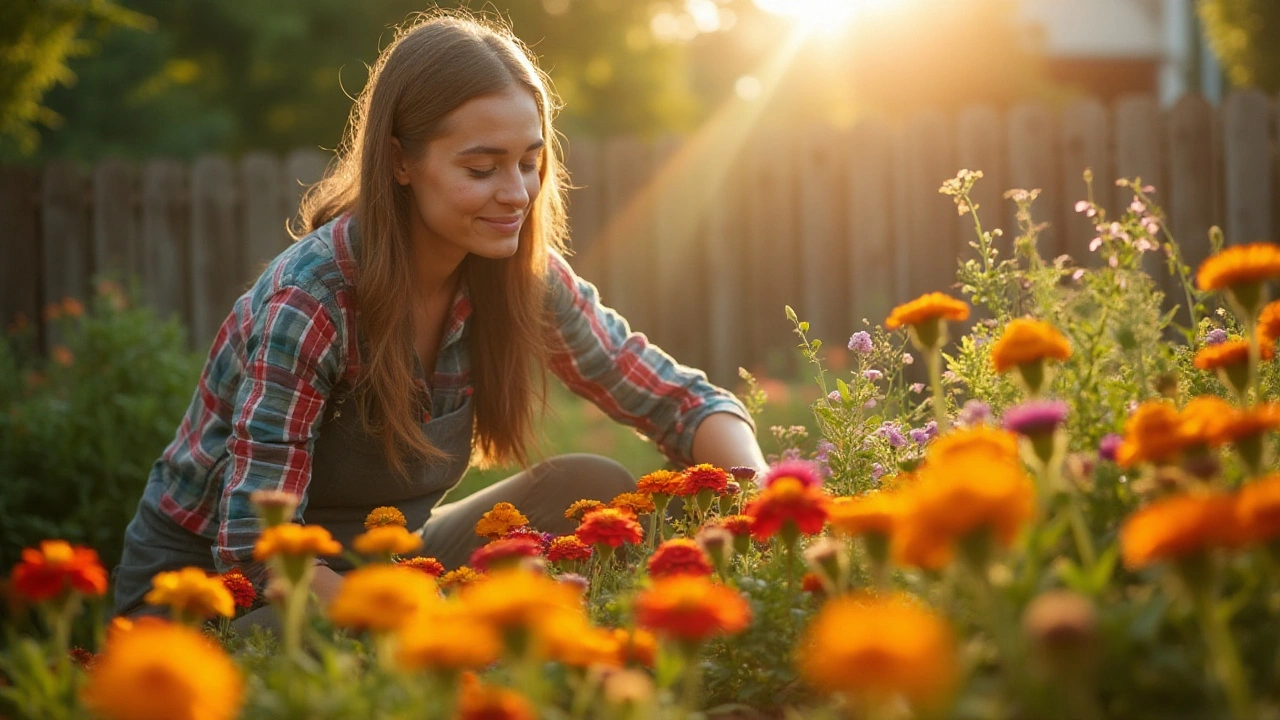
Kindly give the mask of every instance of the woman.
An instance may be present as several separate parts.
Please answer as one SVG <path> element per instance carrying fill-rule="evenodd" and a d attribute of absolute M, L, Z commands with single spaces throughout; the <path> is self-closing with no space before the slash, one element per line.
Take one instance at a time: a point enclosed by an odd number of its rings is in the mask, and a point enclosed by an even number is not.
<path fill-rule="evenodd" d="M 552 125 L 554 98 L 527 50 L 505 30 L 462 15 L 439 14 L 406 27 L 381 55 L 356 106 L 336 166 L 303 200 L 299 240 L 270 264 L 251 290 L 239 299 L 218 333 L 188 414 L 151 476 L 129 529 L 116 579 L 116 612 L 140 612 L 154 573 L 189 565 L 224 571 L 235 566 L 260 583 L 265 570 L 251 558 L 259 527 L 249 497 L 256 490 L 283 490 L 303 497 L 296 521 L 323 525 L 345 546 L 361 531 L 364 516 L 375 506 L 395 505 L 424 536 L 424 551 L 451 567 L 463 564 L 478 542 L 474 522 L 497 501 L 511 501 L 542 531 L 571 532 L 563 510 L 577 498 L 604 500 L 635 486 L 633 478 L 615 462 L 586 454 L 553 458 L 459 502 L 435 507 L 472 460 L 524 462 L 544 367 L 620 422 L 632 423 L 675 461 L 764 467 L 749 417 L 734 396 L 707 383 L 704 374 L 678 365 L 599 302 L 593 286 L 577 278 L 562 257 L 565 178 Z M 334 595 L 346 565 L 335 559 L 317 571 L 314 587 L 323 602 Z"/>

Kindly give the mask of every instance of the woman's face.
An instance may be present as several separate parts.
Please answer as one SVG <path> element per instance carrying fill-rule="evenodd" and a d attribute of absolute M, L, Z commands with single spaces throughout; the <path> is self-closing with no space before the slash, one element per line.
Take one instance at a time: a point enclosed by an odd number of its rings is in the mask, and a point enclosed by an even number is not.
<path fill-rule="evenodd" d="M 532 94 L 518 85 L 501 93 L 473 98 L 445 117 L 444 134 L 429 142 L 423 155 L 414 161 L 403 156 L 397 142 L 394 157 L 396 182 L 411 187 L 416 210 L 411 221 L 415 250 L 459 261 L 469 253 L 492 259 L 509 257 L 517 251 L 521 228 L 540 189 L 539 171 L 544 140 L 539 110 Z"/>

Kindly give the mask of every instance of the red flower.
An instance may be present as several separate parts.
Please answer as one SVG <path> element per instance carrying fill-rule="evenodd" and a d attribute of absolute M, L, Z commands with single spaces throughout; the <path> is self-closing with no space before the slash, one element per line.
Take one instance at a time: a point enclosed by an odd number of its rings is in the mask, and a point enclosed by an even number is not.
<path fill-rule="evenodd" d="M 107 573 L 100 563 L 96 550 L 81 546 L 73 546 L 62 540 L 45 540 L 40 542 L 40 549 L 27 548 L 22 551 L 22 560 L 15 568 L 12 575 L 13 590 L 19 595 L 36 602 L 52 599 L 60 595 L 69 588 L 84 595 L 99 596 L 105 594 L 107 587 Z"/>
<path fill-rule="evenodd" d="M 769 487 L 780 479 L 788 477 L 797 479 L 805 486 L 811 488 L 820 488 L 823 483 L 822 476 L 812 463 L 802 460 L 784 460 L 771 467 L 765 475 L 761 483 L 761 487 Z"/>
<path fill-rule="evenodd" d="M 825 587 L 821 579 L 817 574 L 811 572 L 806 572 L 803 577 L 801 585 L 803 591 L 816 595 L 823 595 L 825 592 Z"/>
<path fill-rule="evenodd" d="M 445 571 L 444 566 L 435 557 L 414 557 L 400 560 L 398 564 L 424 572 L 433 577 L 440 577 Z"/>
<path fill-rule="evenodd" d="M 778 533 L 787 523 L 794 523 L 796 529 L 803 534 L 815 534 L 821 531 L 827 519 L 827 496 L 819 490 L 807 487 L 798 479 L 791 477 L 781 477 L 759 494 L 745 509 L 745 514 L 752 517 L 751 534 L 757 540 L 767 539 Z"/>
<path fill-rule="evenodd" d="M 527 526 L 513 528 L 503 535 L 503 539 L 520 538 L 530 538 L 536 540 L 540 545 L 542 554 L 547 551 L 552 535 L 540 532 Z"/>
<path fill-rule="evenodd" d="M 242 573 L 239 569 L 233 569 L 223 574 L 219 577 L 232 596 L 235 606 L 242 608 L 248 608 L 252 606 L 257 597 L 257 593 L 253 585 Z"/>
<path fill-rule="evenodd" d="M 682 475 L 682 481 L 675 494 L 682 496 L 689 496 L 696 495 L 700 490 L 707 489 L 719 495 L 724 492 L 732 476 L 727 471 L 709 464 L 704 463 L 687 468 Z"/>
<path fill-rule="evenodd" d="M 639 544 L 643 538 L 643 530 L 633 514 L 628 511 L 611 508 L 602 508 L 588 512 L 575 534 L 582 542 L 593 545 L 607 545 L 615 549 L 624 543 Z"/>
<path fill-rule="evenodd" d="M 488 571 L 492 568 L 515 562 L 526 557 L 539 557 L 542 552 L 542 544 L 540 540 L 530 537 L 511 537 L 493 541 L 479 548 L 472 553 L 468 564 L 475 569 L 482 571 Z"/>
<path fill-rule="evenodd" d="M 638 625 L 658 634 L 688 642 L 699 642 L 715 634 L 731 634 L 742 630 L 750 622 L 751 614 L 749 607 L 740 595 L 732 589 L 714 583 L 705 578 L 689 576 L 675 576 L 657 580 L 650 588 L 640 592 L 635 601 Z"/>
<path fill-rule="evenodd" d="M 751 516 L 739 514 L 720 518 L 715 524 L 727 530 L 736 537 L 746 536 L 750 534 L 753 523 L 753 519 Z"/>
<path fill-rule="evenodd" d="M 706 554 L 696 542 L 687 538 L 676 538 L 662 543 L 648 560 L 648 572 L 654 579 L 678 575 L 709 576 L 714 571 Z"/>
<path fill-rule="evenodd" d="M 575 535 L 566 535 L 553 539 L 547 551 L 547 559 L 552 562 L 571 561 L 584 561 L 590 558 L 592 551 L 591 546 L 585 543 Z"/>

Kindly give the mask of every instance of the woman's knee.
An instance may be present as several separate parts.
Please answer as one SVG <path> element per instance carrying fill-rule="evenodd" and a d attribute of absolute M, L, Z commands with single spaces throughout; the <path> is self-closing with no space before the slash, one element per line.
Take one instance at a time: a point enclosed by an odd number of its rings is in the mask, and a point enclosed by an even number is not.
<path fill-rule="evenodd" d="M 538 492 L 544 492 L 553 487 L 570 502 L 582 499 L 588 499 L 606 502 L 622 493 L 635 491 L 637 481 L 627 469 L 615 460 L 599 455 L 579 453 L 559 456 L 545 461 L 533 467 L 529 475 L 533 484 L 538 487 Z"/>

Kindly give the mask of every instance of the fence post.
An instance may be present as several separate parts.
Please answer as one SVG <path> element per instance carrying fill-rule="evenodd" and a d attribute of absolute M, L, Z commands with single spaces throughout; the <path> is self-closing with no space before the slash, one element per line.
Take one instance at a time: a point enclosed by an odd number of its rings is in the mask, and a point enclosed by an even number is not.
<path fill-rule="evenodd" d="M 7 260 L 0 268 L 0 322 L 5 326 L 22 320 L 34 327 L 39 327 L 42 302 L 39 280 L 42 276 L 36 195 L 40 174 L 36 170 L 19 167 L 0 167 L 0 225 L 4 230 Z"/>
<path fill-rule="evenodd" d="M 1178 242 L 1184 262 L 1194 270 L 1209 254 L 1209 228 L 1219 221 L 1215 214 L 1215 197 L 1219 190 L 1216 171 L 1218 154 L 1214 143 L 1213 109 L 1205 99 L 1199 96 L 1188 95 L 1179 100 L 1169 112 L 1166 125 L 1165 147 L 1169 171 L 1169 219 L 1170 231 Z"/>
<path fill-rule="evenodd" d="M 800 295 L 796 300 L 796 310 L 800 317 L 811 322 L 810 337 L 830 343 L 831 339 L 846 333 L 850 311 L 847 284 L 850 249 L 845 237 L 843 206 L 846 195 L 847 140 L 832 130 L 815 126 L 803 130 L 801 134 L 802 159 L 805 169 L 798 177 L 799 204 L 798 247 L 801 275 Z"/>
<path fill-rule="evenodd" d="M 142 167 L 142 233 L 139 245 L 141 255 L 144 296 L 161 317 L 177 316 L 187 330 L 189 342 L 194 342 L 190 278 L 188 199 L 186 168 L 175 160 L 153 158 Z"/>
<path fill-rule="evenodd" d="M 1108 130 L 1108 114 L 1103 104 L 1095 99 L 1083 99 L 1069 105 L 1063 112 L 1061 120 L 1062 192 L 1057 211 L 1064 220 L 1058 246 L 1081 266 L 1094 264 L 1096 255 L 1089 250 L 1089 243 L 1095 235 L 1094 220 L 1074 211 L 1074 204 L 1088 196 L 1082 175 L 1086 168 L 1091 168 L 1093 176 L 1093 195 L 1096 202 L 1107 209 L 1113 219 L 1122 212 L 1113 201 L 1115 187 L 1110 152 L 1111 145 Z"/>
<path fill-rule="evenodd" d="M 89 279 L 93 273 L 88 208 L 88 190 L 84 176 L 72 161 L 55 161 L 48 166 L 44 174 L 42 186 L 42 280 L 44 287 L 43 299 L 47 304 L 56 303 L 67 297 L 84 300 L 88 295 Z M 45 336 L 50 345 L 61 340 L 56 332 L 48 332 Z"/>
<path fill-rule="evenodd" d="M 272 259 L 288 246 L 288 238 L 285 223 L 290 214 L 286 202 L 296 202 L 294 197 L 285 198 L 281 165 L 275 156 L 265 153 L 249 153 L 240 160 L 238 178 L 242 196 L 243 244 L 245 251 L 244 264 L 239 273 L 241 282 L 253 282 Z"/>
<path fill-rule="evenodd" d="M 195 348 L 207 348 L 222 322 L 243 290 L 244 242 L 242 231 L 237 220 L 237 199 L 231 162 L 224 156 L 203 156 L 194 163 L 191 178 L 191 225 L 190 244 L 193 323 L 191 329 Z"/>
<path fill-rule="evenodd" d="M 1129 179 L 1140 178 L 1142 183 L 1154 186 L 1158 193 L 1152 198 L 1158 205 L 1167 208 L 1167 194 L 1169 190 L 1161 160 L 1161 139 L 1163 135 L 1163 121 L 1157 101 L 1149 94 L 1125 96 L 1116 101 L 1113 111 L 1115 147 L 1115 175 Z M 1165 266 L 1163 251 L 1147 252 L 1143 259 L 1143 268 L 1167 294 L 1175 289 Z M 1113 196 L 1118 202 L 1117 209 L 1128 200 L 1129 194 L 1117 190 Z"/>
<path fill-rule="evenodd" d="M 1016 105 L 1009 113 L 1008 129 L 1009 189 L 1041 189 L 1040 197 L 1032 208 L 1033 222 L 1048 222 L 1049 226 L 1040 235 L 1039 252 L 1050 259 L 1062 253 L 1062 209 L 1059 166 L 1056 150 L 1055 119 L 1047 107 L 1039 103 Z M 1006 221 L 1008 227 L 1016 229 L 1016 206 L 1008 202 Z"/>
<path fill-rule="evenodd" d="M 92 174 L 93 220 L 92 246 L 93 252 L 92 265 L 96 274 L 118 275 L 123 281 L 129 275 L 139 274 L 141 263 L 137 246 L 138 230 L 138 178 L 136 169 L 131 162 L 120 159 L 110 159 L 97 166 Z"/>
<path fill-rule="evenodd" d="M 1272 239 L 1271 212 L 1270 204 L 1272 179 L 1270 141 L 1270 103 L 1266 95 L 1256 90 L 1235 90 L 1228 96 L 1223 106 L 1223 133 L 1227 206 L 1225 231 L 1227 244 L 1240 244 Z"/>
<path fill-rule="evenodd" d="M 901 192 L 895 197 L 896 216 L 903 221 L 898 230 L 896 262 L 900 296 L 897 301 L 902 302 L 929 292 L 950 292 L 955 282 L 957 259 L 961 254 L 958 239 L 957 213 L 951 199 L 938 193 L 944 181 L 954 176 L 956 171 L 954 126 L 937 112 L 928 112 L 908 120 L 899 141 L 899 168 Z"/>
<path fill-rule="evenodd" d="M 853 128 L 850 143 L 850 162 L 846 163 L 850 173 L 846 235 L 852 251 L 848 278 L 852 291 L 852 316 L 848 334 L 863 328 L 860 320 L 865 319 L 873 325 L 882 324 L 896 300 L 903 294 L 895 282 L 894 273 L 885 271 L 896 266 L 893 215 L 885 210 L 893 206 L 892 186 L 894 133 L 887 123 L 878 118 L 865 118 Z"/>

